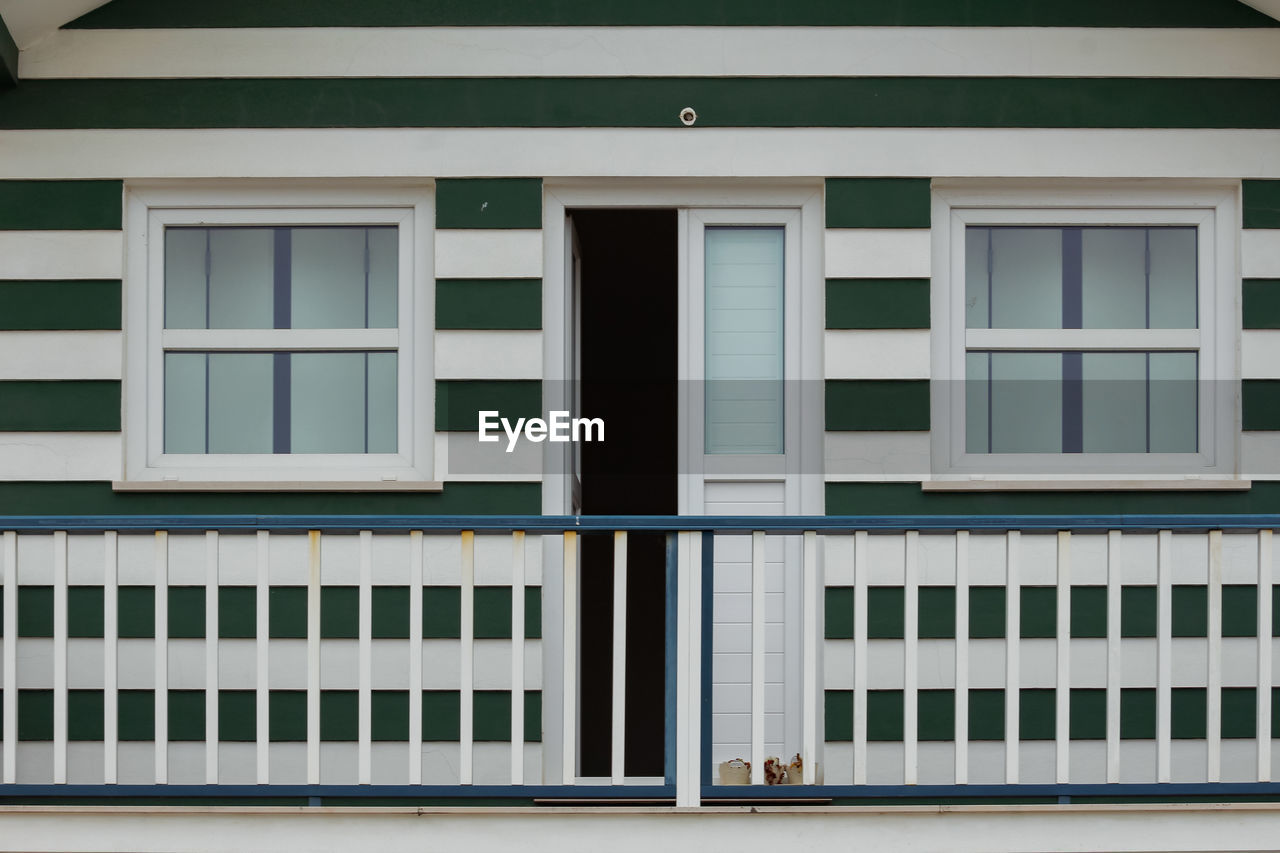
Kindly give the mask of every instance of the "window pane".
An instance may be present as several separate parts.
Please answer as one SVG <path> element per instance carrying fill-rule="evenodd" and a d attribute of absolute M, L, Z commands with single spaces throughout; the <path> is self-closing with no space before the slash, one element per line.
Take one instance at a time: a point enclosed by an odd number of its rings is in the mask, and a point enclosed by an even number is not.
<path fill-rule="evenodd" d="M 990 395 L 989 397 L 988 373 L 990 366 L 990 353 L 982 352 L 968 352 L 966 356 L 966 453 L 990 453 L 989 414 Z"/>
<path fill-rule="evenodd" d="M 966 328 L 991 328 L 990 282 L 988 265 L 991 228 L 970 227 L 966 229 L 966 247 L 965 251 L 966 323 Z M 985 377 L 985 366 L 982 373 Z"/>
<path fill-rule="evenodd" d="M 293 453 L 365 453 L 365 353 L 292 353 L 291 360 L 291 447 Z"/>
<path fill-rule="evenodd" d="M 990 417 L 991 453 L 1056 453 L 1062 450 L 1062 357 L 1060 353 L 991 353 L 991 388 Z"/>
<path fill-rule="evenodd" d="M 780 227 L 708 227 L 705 232 L 706 340 L 706 453 L 770 454 L 783 452 L 783 333 L 784 229 Z"/>
<path fill-rule="evenodd" d="M 270 228 L 214 228 L 208 229 L 210 250 L 208 293 L 209 315 L 208 328 L 224 329 L 243 328 L 263 329 L 273 327 L 274 233 Z"/>
<path fill-rule="evenodd" d="M 1082 328 L 1117 328 L 1138 329 L 1147 328 L 1146 305 L 1146 228 L 1084 228 L 1082 232 Z"/>
<path fill-rule="evenodd" d="M 164 361 L 165 381 L 164 426 L 164 453 L 205 453 L 206 407 L 206 356 L 202 353 L 166 353 Z"/>
<path fill-rule="evenodd" d="M 1143 353 L 1084 353 L 1082 357 L 1082 419 L 1083 451 L 1089 453 L 1147 453 L 1147 355 Z"/>
<path fill-rule="evenodd" d="M 1183 228 L 1166 227 L 1149 229 L 1150 251 L 1150 328 L 1198 328 L 1197 293 L 1197 230 L 1191 227 Z"/>
<path fill-rule="evenodd" d="M 1198 448 L 1198 383 L 1197 379 L 1198 357 L 1194 352 L 1177 353 L 1151 353 L 1150 358 L 1150 452 L 1196 452 Z"/>
<path fill-rule="evenodd" d="M 208 229 L 166 228 L 164 235 L 165 243 L 164 254 L 165 272 L 164 293 L 165 327 L 177 329 L 206 328 L 206 269 L 205 265 L 208 236 Z"/>
<path fill-rule="evenodd" d="M 271 453 L 273 448 L 273 353 L 210 353 L 208 357 L 208 453 Z"/>
<path fill-rule="evenodd" d="M 393 227 L 366 228 L 369 240 L 368 328 L 395 328 L 398 322 L 399 268 L 399 238 L 398 229 Z"/>
<path fill-rule="evenodd" d="M 291 328 L 352 328 L 391 327 L 395 326 L 398 266 L 397 232 L 395 228 L 338 227 L 334 228 L 291 228 Z"/>
<path fill-rule="evenodd" d="M 367 398 L 368 443 L 367 451 L 371 453 L 393 453 L 398 451 L 398 397 L 397 354 L 385 352 L 368 353 Z"/>
<path fill-rule="evenodd" d="M 991 229 L 991 270 L 990 281 L 992 328 L 1062 328 L 1062 229 L 1045 228 L 1001 227 Z"/>

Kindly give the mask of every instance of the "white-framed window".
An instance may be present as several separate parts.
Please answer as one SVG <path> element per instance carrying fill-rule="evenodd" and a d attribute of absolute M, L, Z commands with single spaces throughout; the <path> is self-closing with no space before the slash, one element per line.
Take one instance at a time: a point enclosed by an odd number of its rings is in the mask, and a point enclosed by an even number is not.
<path fill-rule="evenodd" d="M 422 487 L 431 483 L 432 412 L 431 195 L 426 189 L 210 189 L 130 187 L 127 204 L 125 431 L 125 487 L 168 483 L 177 487 L 222 484 L 313 487 L 332 485 L 378 488 Z"/>
<path fill-rule="evenodd" d="M 933 204 L 932 405 L 932 470 L 934 481 L 1007 480 L 1230 480 L 1236 477 L 1238 285 L 1235 256 L 1238 216 L 1236 191 L 1220 186 L 1189 186 L 1173 189 L 1131 185 L 1081 187 L 987 186 L 935 183 Z"/>

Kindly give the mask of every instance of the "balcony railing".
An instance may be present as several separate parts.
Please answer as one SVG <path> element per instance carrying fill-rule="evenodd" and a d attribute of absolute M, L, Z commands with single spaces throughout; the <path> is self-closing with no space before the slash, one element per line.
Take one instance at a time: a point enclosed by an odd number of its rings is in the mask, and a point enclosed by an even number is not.
<path fill-rule="evenodd" d="M 316 802 L 353 797 L 668 801 L 684 807 L 725 800 L 850 801 L 872 798 L 1272 797 L 1280 794 L 1273 778 L 1274 516 L 954 517 L 180 517 L 10 517 L 1 519 L 3 740 L 0 803 L 29 798 L 162 797 L 247 798 Z M 661 618 L 627 600 L 637 571 L 653 575 L 664 603 Z M 661 697 L 635 697 L 631 668 L 661 658 Z M 764 785 L 768 755 L 803 762 L 801 784 Z M 653 725 L 661 715 L 660 760 L 637 762 L 636 726 Z M 665 538 L 664 559 L 635 561 L 627 544 L 641 536 Z M 751 763 L 746 784 L 721 785 L 719 766 L 734 757 Z M 659 767 L 659 773 L 630 775 L 632 764 Z M 584 549 L 587 538 L 611 540 L 609 548 Z"/>

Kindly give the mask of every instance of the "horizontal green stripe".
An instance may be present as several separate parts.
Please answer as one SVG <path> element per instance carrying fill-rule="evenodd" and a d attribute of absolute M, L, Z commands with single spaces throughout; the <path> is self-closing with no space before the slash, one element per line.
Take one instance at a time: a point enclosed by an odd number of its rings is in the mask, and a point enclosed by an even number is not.
<path fill-rule="evenodd" d="M 121 330 L 121 280 L 56 280 L 40 281 L 0 281 L 0 330 L 13 331 L 34 330 Z"/>
<path fill-rule="evenodd" d="M 461 329 L 495 330 L 506 329 L 540 329 L 542 309 L 542 279 L 436 279 L 436 328 L 444 330 Z"/>
<path fill-rule="evenodd" d="M 1267 514 L 1280 512 L 1280 482 L 1254 481 L 1250 490 L 1225 492 L 1186 491 L 1124 491 L 1100 487 L 1098 491 L 1066 492 L 923 492 L 919 483 L 878 483 L 828 482 L 825 487 L 825 510 L 828 515 L 1075 515 L 1176 514 Z"/>
<path fill-rule="evenodd" d="M 117 230 L 121 228 L 123 183 L 117 180 L 86 180 L 64 181 L 36 180 L 0 180 L 0 229 L 13 230 Z"/>
<path fill-rule="evenodd" d="M 1244 228 L 1280 228 L 1280 180 L 1244 180 L 1243 185 L 1243 212 L 1242 223 Z"/>
<path fill-rule="evenodd" d="M 387 515 L 413 514 L 436 515 L 469 515 L 537 514 L 541 512 L 541 486 L 537 483 L 477 482 L 450 483 L 440 492 L 415 493 L 395 492 L 200 493 L 196 492 L 114 492 L 108 482 L 0 482 L 0 515 L 80 514 L 89 515 L 220 514 Z"/>
<path fill-rule="evenodd" d="M 826 213 L 825 223 L 828 228 L 928 228 L 930 224 L 930 180 L 926 178 L 831 178 L 826 181 L 825 197 Z"/>
<path fill-rule="evenodd" d="M 825 387 L 826 397 L 826 429 L 834 431 L 879 431 L 928 430 L 930 426 L 929 382 L 925 380 L 827 380 Z"/>
<path fill-rule="evenodd" d="M 436 224 L 438 228 L 475 228 L 520 229 L 540 228 L 542 224 L 542 178 L 478 178 L 474 179 L 439 179 L 436 183 Z"/>
<path fill-rule="evenodd" d="M 1247 430 L 1280 430 L 1280 380 L 1246 379 L 1241 384 L 1242 429 Z"/>
<path fill-rule="evenodd" d="M 478 413 L 482 410 L 496 411 L 514 424 L 518 417 L 538 417 L 541 410 L 541 382 L 534 380 L 450 380 L 436 382 L 436 429 L 443 431 L 478 431 Z"/>
<path fill-rule="evenodd" d="M 119 431 L 121 427 L 120 400 L 120 381 L 79 380 L 71 381 L 24 381 L 0 381 L 0 431 Z"/>
<path fill-rule="evenodd" d="M 682 127 L 677 114 L 687 105 L 700 111 L 697 127 L 781 127 L 1266 128 L 1280 128 L 1280 79 L 863 77 L 836 78 L 508 78 L 120 79 L 34 80 L 0 94 L 0 129 L 81 128 L 501 127 Z"/>
<path fill-rule="evenodd" d="M 830 278 L 826 281 L 826 329 L 926 329 L 930 327 L 930 280 L 918 278 L 898 279 L 854 279 Z"/>
<path fill-rule="evenodd" d="M 1242 319 L 1244 329 L 1280 329 L 1280 279 L 1243 279 L 1242 284 Z"/>
<path fill-rule="evenodd" d="M 1276 23 L 1261 13 L 1231 0 L 1127 0 L 1121 3 L 1098 0 L 1076 0 L 1070 3 L 1047 3 L 1034 0 L 984 0 L 978 4 L 942 0 L 798 0 L 782 4 L 771 0 L 651 0 L 642 4 L 628 0 L 494 0 L 480 4 L 469 0 L 439 0 L 413 3 L 402 0 L 363 0 L 357 3 L 334 0 L 222 0 L 216 3 L 173 3 L 166 0 L 115 0 L 65 25 L 70 28 L 253 27 L 551 26 L 555 25 L 640 26 L 681 25 L 936 26 L 1211 27 L 1269 27 Z"/>

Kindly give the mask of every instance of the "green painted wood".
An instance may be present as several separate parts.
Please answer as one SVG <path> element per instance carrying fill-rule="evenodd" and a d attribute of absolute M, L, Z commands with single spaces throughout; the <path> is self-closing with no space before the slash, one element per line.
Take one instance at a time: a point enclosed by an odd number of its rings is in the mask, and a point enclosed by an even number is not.
<path fill-rule="evenodd" d="M 1222 637 L 1257 637 L 1258 621 L 1258 589 L 1256 585 L 1223 585 L 1222 590 Z"/>
<path fill-rule="evenodd" d="M 321 608 L 320 621 L 320 635 L 322 639 L 358 639 L 360 635 L 359 628 L 359 588 L 355 586 L 323 586 L 320 591 Z"/>
<path fill-rule="evenodd" d="M 17 697 L 17 740 L 22 741 L 52 741 L 54 736 L 53 715 L 53 691 L 42 689 L 19 689 Z"/>
<path fill-rule="evenodd" d="M 373 639 L 405 639 L 409 638 L 410 620 L 410 587 L 393 586 L 378 586 L 371 589 L 371 633 Z"/>
<path fill-rule="evenodd" d="M 123 742 L 145 742 L 154 740 L 155 726 L 155 706 L 154 691 L 150 689 L 129 689 L 117 691 L 117 727 L 118 739 Z"/>
<path fill-rule="evenodd" d="M 1242 429 L 1246 431 L 1255 430 L 1280 430 L 1280 380 L 1262 379 L 1244 379 L 1241 384 Z"/>
<path fill-rule="evenodd" d="M 824 591 L 824 638 L 829 640 L 836 639 L 854 639 L 854 587 L 827 587 Z"/>
<path fill-rule="evenodd" d="M 878 178 L 827 178 L 825 189 L 825 224 L 829 228 L 930 228 L 930 180 L 926 178 Z"/>
<path fill-rule="evenodd" d="M 6 88 L 16 85 L 18 81 L 19 50 L 2 16 L 0 16 L 0 89 Z"/>
<path fill-rule="evenodd" d="M 0 330 L 121 330 L 121 280 L 53 280 L 43 281 L 11 280 L 0 282 Z"/>
<path fill-rule="evenodd" d="M 1255 279 L 1242 279 L 1242 313 L 1243 329 L 1280 329 L 1280 279 Z"/>
<path fill-rule="evenodd" d="M 122 224 L 123 182 L 118 180 L 2 180 L 0 184 L 0 230 L 119 230 Z"/>
<path fill-rule="evenodd" d="M 54 619 L 54 592 L 52 586 L 36 586 L 19 586 L 17 596 L 17 637 L 48 638 L 53 637 Z"/>
<path fill-rule="evenodd" d="M 1207 730 L 1207 689 L 1198 687 L 1171 689 L 1171 738 L 1176 739 L 1200 740 L 1205 738 Z"/>
<path fill-rule="evenodd" d="M 1121 739 L 1154 739 L 1156 735 L 1156 690 L 1152 688 L 1122 688 L 1120 700 L 1121 709 L 1120 732 Z"/>
<path fill-rule="evenodd" d="M 68 691 L 67 700 L 67 737 L 70 742 L 101 742 L 104 738 L 105 724 L 104 703 L 104 690 L 73 689 Z"/>
<path fill-rule="evenodd" d="M 473 733 L 476 742 L 511 742 L 511 693 L 507 691 L 475 691 L 473 706 Z"/>
<path fill-rule="evenodd" d="M 1055 638 L 1057 634 L 1057 588 L 1050 586 L 1022 586 L 1020 590 L 1020 636 L 1025 639 L 1036 638 Z"/>
<path fill-rule="evenodd" d="M 102 638 L 104 634 L 104 590 L 102 586 L 69 586 L 67 602 L 68 618 L 68 638 Z"/>
<path fill-rule="evenodd" d="M 895 742 L 903 740 L 904 724 L 904 694 L 902 690 L 867 690 L 867 738 L 869 742 Z"/>
<path fill-rule="evenodd" d="M 457 742 L 460 738 L 460 691 L 452 690 L 435 691 L 429 690 L 423 692 L 421 713 L 422 717 L 422 736 L 424 742 Z"/>
<path fill-rule="evenodd" d="M 954 586 L 920 586 L 918 590 L 918 639 L 947 639 L 955 637 L 956 618 L 956 591 Z"/>
<path fill-rule="evenodd" d="M 873 586 L 868 588 L 868 621 L 867 630 L 869 639 L 900 639 L 904 638 L 905 622 L 905 592 L 903 587 L 891 587 Z"/>
<path fill-rule="evenodd" d="M 1002 741 L 1005 736 L 1005 702 L 1003 689 L 972 689 L 968 691 L 969 728 L 968 735 L 970 740 L 981 741 Z"/>
<path fill-rule="evenodd" d="M 0 431 L 119 431 L 121 423 L 120 404 L 120 382 L 95 380 L 49 381 L 20 380 L 16 381 L 0 381 Z"/>
<path fill-rule="evenodd" d="M 378 742 L 407 742 L 409 738 L 409 692 L 398 690 L 376 690 L 371 692 L 371 713 L 370 724 L 371 740 Z"/>
<path fill-rule="evenodd" d="M 305 515 L 382 514 L 468 515 L 539 514 L 541 510 L 541 486 L 537 483 L 451 483 L 440 493 L 126 493 L 115 493 L 108 482 L 0 482 L 0 514 L 13 515 L 51 514 L 118 515 L 195 514 L 301 514 Z"/>
<path fill-rule="evenodd" d="M 542 300 L 542 279 L 436 279 L 436 328 L 443 330 L 473 329 L 486 330 L 532 330 L 541 328 Z"/>
<path fill-rule="evenodd" d="M 172 639 L 184 639 L 205 638 L 205 608 L 206 590 L 204 586 L 169 586 L 167 602 L 168 610 L 168 636 Z"/>
<path fill-rule="evenodd" d="M 1221 697 L 1221 710 L 1220 733 L 1223 739 L 1231 738 L 1250 739 L 1256 737 L 1257 725 L 1257 691 L 1255 687 L 1222 688 Z"/>
<path fill-rule="evenodd" d="M 193 742 L 204 741 L 206 737 L 205 706 L 205 690 L 169 690 L 167 697 L 167 711 L 168 741 L 173 742 Z"/>
<path fill-rule="evenodd" d="M 542 639 L 542 587 L 525 587 L 525 629 L 526 639 Z"/>
<path fill-rule="evenodd" d="M 268 710 L 269 740 L 273 742 L 305 742 L 307 738 L 307 699 L 305 690 L 271 690 L 269 694 Z"/>
<path fill-rule="evenodd" d="M 219 690 L 218 695 L 218 740 L 225 742 L 256 742 L 256 690 Z"/>
<path fill-rule="evenodd" d="M 979 4 L 950 0 L 796 0 L 786 3 L 761 0 L 658 0 L 639 4 L 622 0 L 494 0 L 484 3 L 450 0 L 426 3 L 397 0 L 363 0 L 359 4 L 334 0 L 274 0 L 269 4 L 248 0 L 222 0 L 218 3 L 171 3 L 164 0 L 116 0 L 66 24 L 68 28 L 251 27 L 562 26 L 736 26 L 1064 26 L 1093 27 L 1270 27 L 1276 22 L 1261 13 L 1231 0 L 1128 0 L 1124 3 L 1084 0 L 1068 3 L 1048 3 L 1031 0 L 985 0 Z"/>
<path fill-rule="evenodd" d="M 852 721 L 853 713 L 853 690 L 825 690 L 823 695 L 824 707 L 824 742 L 851 742 L 853 731 Z"/>
<path fill-rule="evenodd" d="M 826 429 L 832 431 L 922 431 L 930 428 L 929 380 L 827 380 L 825 384 L 825 401 Z"/>
<path fill-rule="evenodd" d="M 117 591 L 117 630 L 119 638 L 154 638 L 155 590 L 153 586 L 118 586 Z"/>
<path fill-rule="evenodd" d="M 924 493 L 918 483 L 827 483 L 825 487 L 827 515 L 912 515 L 927 516 L 950 515 L 1075 515 L 1276 513 L 1280 511 L 1280 482 L 1255 481 L 1249 490 L 1230 492 L 1125 491 L 1102 489 L 1097 491 L 1000 493 L 990 492 Z"/>
<path fill-rule="evenodd" d="M 1069 737 L 1073 740 L 1106 740 L 1106 690 L 1093 688 L 1074 688 L 1069 691 Z"/>
<path fill-rule="evenodd" d="M 1242 194 L 1243 212 L 1242 223 L 1244 228 L 1280 228 L 1280 180 L 1244 180 L 1242 184 Z"/>
<path fill-rule="evenodd" d="M 1271 636 L 1275 637 L 1280 636 L 1280 610 L 1276 610 L 1280 603 L 1280 585 L 1272 585 L 1272 615 Z M 1275 730 L 1280 733 L 1280 727 Z"/>
<path fill-rule="evenodd" d="M 460 637 L 461 629 L 461 591 L 459 587 L 424 586 L 423 590 L 422 623 L 423 638 L 432 639 L 451 639 Z"/>
<path fill-rule="evenodd" d="M 359 740 L 359 695 L 357 690 L 325 690 L 320 693 L 320 741 L 330 741 L 353 742 Z"/>
<path fill-rule="evenodd" d="M 930 280 L 920 278 L 894 279 L 871 279 L 827 278 L 826 283 L 826 329 L 928 329 L 930 325 Z"/>
<path fill-rule="evenodd" d="M 1203 585 L 1174 585 L 1171 591 L 1172 614 L 1171 631 L 1173 637 L 1206 637 L 1208 630 L 1208 587 Z"/>
<path fill-rule="evenodd" d="M 478 432 L 478 412 L 482 410 L 498 411 L 500 417 L 506 418 L 514 425 L 517 418 L 538 417 L 541 413 L 541 382 L 534 380 L 449 380 L 436 382 L 436 430 Z"/>
<path fill-rule="evenodd" d="M 917 737 L 919 741 L 955 741 L 955 691 L 951 689 L 925 689 L 917 691 Z"/>
<path fill-rule="evenodd" d="M 1002 586 L 972 586 L 969 590 L 969 637 L 973 639 L 1004 638 L 1006 626 L 1006 588 Z"/>
<path fill-rule="evenodd" d="M 268 623 L 269 639 L 305 639 L 307 635 L 307 588 L 302 586 L 271 586 L 268 592 Z"/>
<path fill-rule="evenodd" d="M 1022 689 L 1019 694 L 1019 736 L 1021 740 L 1054 740 L 1056 736 L 1056 706 L 1055 689 Z"/>
<path fill-rule="evenodd" d="M 709 127 L 1280 128 L 1280 80 L 1216 78 L 806 77 L 770 78 L 257 78 L 32 80 L 0 94 L 0 129 L 386 127 L 681 127 L 679 111 L 690 104 L 700 111 L 697 131 Z"/>
<path fill-rule="evenodd" d="M 536 229 L 542 227 L 542 178 L 441 178 L 436 181 L 436 227 L 442 229 Z"/>
<path fill-rule="evenodd" d="M 1151 638 L 1157 635 L 1157 591 L 1155 586 L 1123 586 L 1121 590 L 1121 638 Z"/>
<path fill-rule="evenodd" d="M 219 586 L 218 591 L 218 636 L 223 639 L 236 638 L 256 638 L 257 596 L 256 588 L 251 586 Z"/>
<path fill-rule="evenodd" d="M 1107 590 L 1105 586 L 1075 586 L 1071 588 L 1070 630 L 1072 638 L 1105 638 L 1107 630 Z"/>

